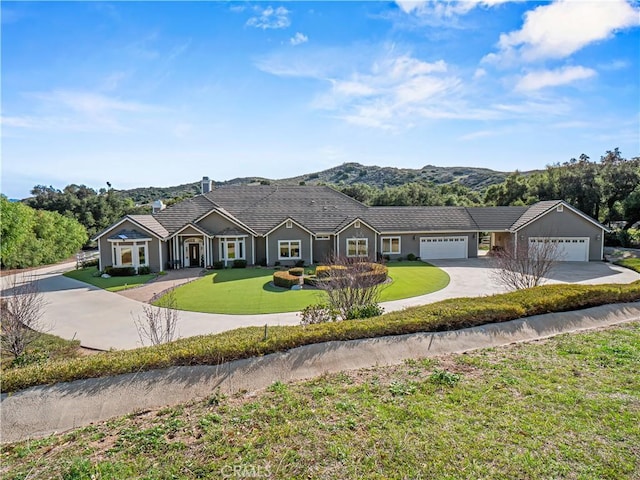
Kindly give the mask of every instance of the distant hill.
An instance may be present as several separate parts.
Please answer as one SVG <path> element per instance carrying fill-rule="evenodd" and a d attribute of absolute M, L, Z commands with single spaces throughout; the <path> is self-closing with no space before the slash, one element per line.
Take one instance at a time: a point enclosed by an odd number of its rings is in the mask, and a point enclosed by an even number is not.
<path fill-rule="evenodd" d="M 439 167 L 431 165 L 427 165 L 420 169 L 371 166 L 365 166 L 358 163 L 346 163 L 341 165 L 322 171 L 284 179 L 269 179 L 258 177 L 249 177 L 237 178 L 223 182 L 215 182 L 216 185 L 249 184 L 256 183 L 290 185 L 298 185 L 303 183 L 309 185 L 326 184 L 340 186 L 351 185 L 361 183 L 380 188 L 387 186 L 397 186 L 413 182 L 428 182 L 436 185 L 458 183 L 476 191 L 480 191 L 492 185 L 502 183 L 510 172 L 500 172 L 485 168 L 465 167 Z M 146 204 L 158 199 L 166 200 L 187 198 L 200 193 L 200 181 L 192 183 L 168 187 L 142 187 L 119 191 L 126 197 L 130 198 L 138 204 Z"/>

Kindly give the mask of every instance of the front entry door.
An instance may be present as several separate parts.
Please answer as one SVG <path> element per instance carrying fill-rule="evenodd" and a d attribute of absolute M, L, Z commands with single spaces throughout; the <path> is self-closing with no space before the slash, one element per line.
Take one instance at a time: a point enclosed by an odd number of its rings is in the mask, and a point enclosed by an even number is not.
<path fill-rule="evenodd" d="M 189 244 L 189 266 L 192 267 L 196 267 L 200 266 L 200 245 L 196 243 L 192 244 Z"/>

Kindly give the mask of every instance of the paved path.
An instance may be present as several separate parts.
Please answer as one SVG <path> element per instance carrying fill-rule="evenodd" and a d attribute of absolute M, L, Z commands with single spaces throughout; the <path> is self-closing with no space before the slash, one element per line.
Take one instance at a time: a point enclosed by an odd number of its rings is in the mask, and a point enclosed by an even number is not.
<path fill-rule="evenodd" d="M 103 350 L 114 349 L 130 349 L 142 346 L 133 319 L 142 316 L 143 303 L 86 284 L 63 276 L 62 272 L 75 268 L 75 263 L 47 267 L 29 273 L 39 280 L 40 288 L 44 294 L 47 305 L 44 321 L 51 326 L 50 333 L 69 339 L 78 338 L 84 347 Z M 451 279 L 447 287 L 437 292 L 413 298 L 382 303 L 387 312 L 429 303 L 448 298 L 488 295 L 505 291 L 491 280 L 489 273 L 490 260 L 486 257 L 477 259 L 432 261 L 435 265 L 446 271 Z M 181 337 L 215 333 L 246 326 L 281 325 L 293 325 L 299 323 L 300 318 L 296 312 L 259 315 L 225 315 L 181 311 L 178 332 Z M 640 279 L 640 274 L 605 262 L 592 262 L 586 263 L 568 262 L 559 265 L 549 282 L 554 283 L 568 282 L 573 283 L 627 283 Z"/>
<path fill-rule="evenodd" d="M 518 320 L 449 332 L 423 333 L 339 342 L 335 341 L 295 348 L 287 351 L 215 366 L 174 367 L 166 369 L 36 387 L 1 397 L 0 422 L 2 426 L 1 442 L 12 442 L 61 432 L 137 411 L 156 408 L 209 397 L 216 391 L 230 395 L 241 391 L 252 392 L 266 387 L 277 381 L 297 381 L 335 372 L 376 366 L 398 364 L 408 358 L 421 358 L 544 338 L 566 332 L 570 332 L 640 320 L 640 303 L 609 305 L 579 311 L 541 315 Z"/>

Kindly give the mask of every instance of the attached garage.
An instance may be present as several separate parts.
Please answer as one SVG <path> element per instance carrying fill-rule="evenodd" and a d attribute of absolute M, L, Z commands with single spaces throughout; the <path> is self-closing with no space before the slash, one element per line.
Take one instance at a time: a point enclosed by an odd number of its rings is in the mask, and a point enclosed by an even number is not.
<path fill-rule="evenodd" d="M 420 240 L 420 258 L 424 260 L 435 259 L 464 259 L 468 258 L 468 248 L 467 244 L 468 240 L 468 236 L 435 236 L 431 237 L 422 237 Z"/>
<path fill-rule="evenodd" d="M 531 237 L 529 240 L 530 247 L 543 242 L 550 242 L 557 245 L 558 261 L 574 261 L 585 262 L 589 261 L 589 237 Z"/>

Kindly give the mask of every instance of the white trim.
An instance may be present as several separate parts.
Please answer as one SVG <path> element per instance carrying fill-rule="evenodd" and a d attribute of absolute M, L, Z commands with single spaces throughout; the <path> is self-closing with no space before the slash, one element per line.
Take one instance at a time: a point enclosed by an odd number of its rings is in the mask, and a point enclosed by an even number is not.
<path fill-rule="evenodd" d="M 266 264 L 269 265 L 269 240 L 268 236 L 265 237 L 266 249 Z"/>
<path fill-rule="evenodd" d="M 372 232 L 376 233 L 380 233 L 379 231 L 366 222 L 362 220 L 358 217 L 356 217 L 353 221 L 348 224 L 337 232 L 336 233 L 337 235 L 341 233 L 357 222 L 360 222 L 361 225 L 364 225 L 369 228 Z"/>
<path fill-rule="evenodd" d="M 311 234 L 309 235 L 310 247 L 310 254 L 309 265 L 313 265 L 313 235 Z"/>
<path fill-rule="evenodd" d="M 101 273 L 103 271 L 102 264 L 102 259 L 101 254 L 102 254 L 101 250 L 100 241 L 97 242 L 98 248 L 98 258 L 99 262 L 98 265 L 98 269 Z"/>
<path fill-rule="evenodd" d="M 610 232 L 610 230 L 595 220 L 566 202 L 562 200 L 550 207 L 545 211 L 541 213 L 511 232 L 517 232 L 521 230 L 551 212 L 555 212 L 557 207 L 561 204 L 562 205 L 589 222 L 593 224 L 604 231 Z"/>
<path fill-rule="evenodd" d="M 128 246 L 119 244 L 125 242 L 115 243 L 111 248 L 112 262 L 112 266 L 117 268 L 126 267 L 132 267 L 136 269 L 142 266 L 149 266 L 149 248 L 148 241 L 142 241 L 140 245 L 137 241 L 130 241 Z M 121 264 L 122 256 L 122 249 L 131 249 L 131 264 Z M 144 256 L 144 263 L 140 263 L 139 259 L 140 255 L 140 249 L 142 248 Z"/>
<path fill-rule="evenodd" d="M 290 217 L 287 217 L 284 221 L 280 223 L 264 234 L 265 237 L 270 235 L 275 231 L 279 229 L 280 229 L 284 224 L 287 229 L 286 224 L 287 222 L 291 222 L 306 232 L 306 233 L 313 234 L 313 232 L 312 232 L 303 225 L 298 222 Z"/>
<path fill-rule="evenodd" d="M 582 260 L 569 260 L 565 258 L 560 258 L 559 261 L 574 261 L 587 262 L 589 261 L 590 245 L 590 236 L 555 236 L 551 237 L 537 236 L 528 237 L 527 247 L 533 242 L 540 241 L 551 241 L 558 244 L 560 249 L 561 248 L 566 251 L 562 244 L 568 243 L 569 244 L 583 244 L 585 247 L 585 258 Z"/>
<path fill-rule="evenodd" d="M 163 248 L 162 246 L 165 241 L 163 240 L 158 242 L 159 258 L 159 271 L 164 271 L 163 264 L 163 257 L 162 252 Z"/>
<path fill-rule="evenodd" d="M 137 226 L 146 231 L 146 232 L 159 239 L 162 240 L 163 238 L 138 222 L 129 216 L 127 215 L 118 222 L 112 226 L 107 228 L 101 233 L 97 236 L 92 238 L 91 241 L 96 241 L 103 236 L 109 232 L 110 232 L 120 225 L 126 221 L 129 221 L 133 223 Z"/>
<path fill-rule="evenodd" d="M 382 255 L 392 255 L 401 254 L 402 251 L 401 246 L 402 241 L 401 236 L 380 236 L 381 251 Z M 398 252 L 391 251 L 392 249 L 391 247 L 389 251 L 385 251 L 384 244 L 385 240 L 389 240 L 389 246 L 392 247 L 393 245 L 393 240 L 398 240 Z"/>
<path fill-rule="evenodd" d="M 252 229 L 238 220 L 230 214 L 225 213 L 225 212 L 218 208 L 214 207 L 206 213 L 197 219 L 191 222 L 191 224 L 196 224 L 213 213 L 216 213 L 230 221 L 244 230 L 248 233 L 254 235 L 258 234 Z"/>
<path fill-rule="evenodd" d="M 601 238 L 601 245 L 600 256 L 600 260 L 604 260 L 604 232 L 603 232 L 600 234 Z"/>
<path fill-rule="evenodd" d="M 220 261 L 224 261 L 226 266 L 229 261 L 238 260 L 246 260 L 246 235 L 242 236 L 218 236 L 219 243 Z M 230 243 L 233 243 L 236 255 L 234 258 L 228 258 L 228 248 L 224 248 Z"/>
<path fill-rule="evenodd" d="M 254 236 L 250 237 L 252 238 L 252 265 L 255 265 L 255 238 Z"/>
<path fill-rule="evenodd" d="M 369 256 L 368 243 L 368 238 L 364 237 L 354 237 L 346 239 L 346 247 L 347 251 L 346 256 L 352 258 L 358 257 L 360 258 L 364 258 Z M 349 255 L 349 243 L 355 240 L 355 247 L 356 255 Z M 359 249 L 359 244 L 364 241 L 366 250 L 366 254 L 362 255 L 358 253 Z"/>
<path fill-rule="evenodd" d="M 203 230 L 198 226 L 191 223 L 188 223 L 178 230 L 172 234 L 171 234 L 169 238 L 177 236 L 193 236 L 198 234 L 184 234 L 182 233 L 186 228 L 191 227 L 195 230 L 201 234 L 206 237 L 212 237 L 212 235 Z"/>
<path fill-rule="evenodd" d="M 118 238 L 120 239 L 107 239 L 108 242 L 116 243 L 127 242 L 133 242 L 142 241 L 147 242 L 153 240 L 150 238 L 142 238 L 130 239 L 126 238 L 122 239 Z"/>
<path fill-rule="evenodd" d="M 298 240 L 278 240 L 278 260 L 298 260 L 302 259 L 302 240 L 296 239 Z M 292 244 L 298 243 L 298 257 L 291 256 Z M 281 249 L 284 244 L 287 244 L 289 256 L 281 256 Z"/>

